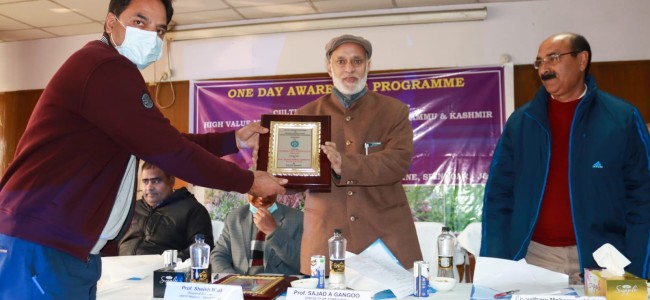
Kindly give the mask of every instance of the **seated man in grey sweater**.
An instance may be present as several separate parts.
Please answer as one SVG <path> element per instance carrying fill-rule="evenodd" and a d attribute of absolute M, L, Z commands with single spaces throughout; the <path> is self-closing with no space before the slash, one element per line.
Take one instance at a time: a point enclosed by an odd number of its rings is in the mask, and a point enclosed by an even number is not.
<path fill-rule="evenodd" d="M 299 210 L 277 203 L 275 196 L 265 198 L 249 196 L 249 204 L 231 211 L 225 218 L 223 230 L 211 253 L 211 267 L 213 273 L 251 275 L 262 273 L 269 273 L 291 275 L 300 274 L 300 251 L 303 228 L 303 213 Z"/>

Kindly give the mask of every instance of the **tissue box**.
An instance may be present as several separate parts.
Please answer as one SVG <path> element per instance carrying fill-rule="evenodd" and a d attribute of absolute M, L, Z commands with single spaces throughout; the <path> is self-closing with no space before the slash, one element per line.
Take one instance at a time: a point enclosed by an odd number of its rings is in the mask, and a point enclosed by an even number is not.
<path fill-rule="evenodd" d="M 162 268 L 154 271 L 153 280 L 153 296 L 156 298 L 163 298 L 164 296 L 167 281 L 168 282 L 189 282 L 190 270 L 189 268 L 185 268 L 175 271 L 173 267 L 168 267 L 166 268 Z"/>
<path fill-rule="evenodd" d="M 593 269 L 585 268 L 584 278 L 585 296 L 605 296 L 607 300 L 647 300 L 647 289 L 646 280 L 636 276 L 627 272 L 622 276 L 613 276 L 603 277 L 602 269 Z"/>

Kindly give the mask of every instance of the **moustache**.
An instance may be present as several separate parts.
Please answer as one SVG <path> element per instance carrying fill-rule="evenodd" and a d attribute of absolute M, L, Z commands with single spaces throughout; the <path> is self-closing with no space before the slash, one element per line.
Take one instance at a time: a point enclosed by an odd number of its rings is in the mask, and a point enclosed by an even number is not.
<path fill-rule="evenodd" d="M 544 81 L 556 78 L 556 73 L 554 72 L 546 72 L 540 76 L 541 80 Z"/>

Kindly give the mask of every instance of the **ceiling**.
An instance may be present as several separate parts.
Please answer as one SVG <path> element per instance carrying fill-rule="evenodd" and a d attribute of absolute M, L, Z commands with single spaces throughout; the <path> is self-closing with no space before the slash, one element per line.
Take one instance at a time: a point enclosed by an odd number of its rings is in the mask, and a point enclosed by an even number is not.
<path fill-rule="evenodd" d="M 175 13 L 171 24 L 182 25 L 190 25 L 231 21 L 242 21 L 269 18 L 371 10 L 408 8 L 412 7 L 521 1 L 527 0 L 173 0 Z M 103 23 L 106 17 L 109 0 L 0 0 L 0 42 L 20 41 L 98 33 L 103 32 Z"/>

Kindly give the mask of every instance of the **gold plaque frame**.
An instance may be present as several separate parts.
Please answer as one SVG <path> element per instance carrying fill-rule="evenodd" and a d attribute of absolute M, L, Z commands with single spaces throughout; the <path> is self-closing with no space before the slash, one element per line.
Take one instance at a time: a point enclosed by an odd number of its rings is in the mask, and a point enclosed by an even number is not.
<path fill-rule="evenodd" d="M 250 295 L 263 295 L 268 293 L 275 285 L 284 280 L 284 277 L 274 276 L 237 275 L 226 278 L 218 284 L 234 285 L 238 285 L 242 286 L 243 292 Z"/>
<path fill-rule="evenodd" d="M 331 163 L 320 147 L 331 138 L 331 117 L 326 115 L 261 115 L 261 125 L 269 129 L 269 133 L 260 135 L 258 155 L 256 169 L 268 172 L 274 176 L 289 179 L 285 186 L 287 189 L 299 191 L 308 189 L 314 192 L 331 192 Z M 307 145 L 311 145 L 307 150 Z"/>
<path fill-rule="evenodd" d="M 297 278 L 292 276 L 280 276 L 258 275 L 234 275 L 228 275 L 214 282 L 215 284 L 234 285 L 241 286 L 244 298 L 244 300 L 270 300 L 274 299 L 283 292 L 286 291 L 292 281 L 297 280 Z"/>
<path fill-rule="evenodd" d="M 270 142 L 268 156 L 269 159 L 268 170 L 272 174 L 280 176 L 320 176 L 320 166 L 319 155 L 321 151 L 319 146 L 321 143 L 321 122 L 297 122 L 271 121 L 269 130 L 270 134 Z M 280 166 L 279 161 L 285 158 L 278 154 L 282 151 L 289 151 L 290 160 L 305 160 L 305 156 L 309 156 L 308 166 Z M 309 141 L 309 154 L 299 153 L 306 151 L 300 147 L 304 147 L 295 137 L 307 133 L 308 137 L 302 136 L 302 142 Z M 290 134 L 294 133 L 294 139 L 289 146 L 291 149 L 287 150 L 280 139 L 286 138 L 285 134 Z M 301 164 L 299 161 L 293 164 Z"/>

